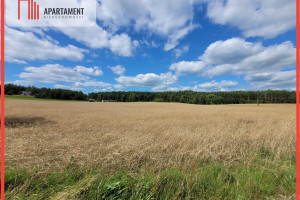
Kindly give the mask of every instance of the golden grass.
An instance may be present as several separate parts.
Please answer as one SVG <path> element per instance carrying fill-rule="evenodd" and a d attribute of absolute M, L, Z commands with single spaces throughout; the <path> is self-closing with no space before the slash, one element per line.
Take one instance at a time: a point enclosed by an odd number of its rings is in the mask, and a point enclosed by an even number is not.
<path fill-rule="evenodd" d="M 238 161 L 245 162 L 252 158 L 252 154 L 264 148 L 275 154 L 275 157 L 290 156 L 295 153 L 295 104 L 241 105 L 194 105 L 174 103 L 107 103 L 36 101 L 6 100 L 6 164 L 15 164 L 19 166 L 28 166 L 35 165 L 43 168 L 64 167 L 68 164 L 72 155 L 81 164 L 87 166 L 103 163 L 121 165 L 133 169 L 148 163 L 158 168 L 191 163 L 197 159 L 208 159 L 219 162 L 230 163 Z"/>

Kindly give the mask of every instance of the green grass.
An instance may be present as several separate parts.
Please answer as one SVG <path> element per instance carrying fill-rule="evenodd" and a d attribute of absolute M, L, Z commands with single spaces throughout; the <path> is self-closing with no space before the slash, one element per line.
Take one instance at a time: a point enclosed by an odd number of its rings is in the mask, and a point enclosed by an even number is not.
<path fill-rule="evenodd" d="M 295 191 L 295 167 L 287 166 L 286 163 L 280 163 L 276 165 L 267 162 L 263 162 L 256 165 L 245 166 L 240 165 L 230 168 L 220 165 L 212 163 L 203 166 L 199 166 L 196 170 L 168 169 L 157 174 L 149 172 L 143 173 L 118 172 L 110 176 L 103 176 L 94 182 L 88 190 L 82 192 L 82 198 L 87 199 L 152 199 L 229 199 L 263 199 L 267 197 L 275 197 L 279 195 L 288 196 L 292 196 Z"/>
<path fill-rule="evenodd" d="M 212 162 L 205 163 L 200 161 L 193 166 L 172 168 L 159 171 L 152 171 L 150 167 L 145 167 L 135 170 L 131 170 L 114 167 L 105 167 L 99 166 L 89 170 L 81 168 L 77 165 L 72 157 L 70 163 L 64 170 L 55 170 L 43 173 L 37 169 L 19 169 L 15 167 L 7 167 L 5 175 L 6 199 L 48 199 L 51 197 L 54 199 L 62 199 L 61 193 L 70 197 L 65 199 L 106 199 L 110 200 L 121 199 L 130 199 L 134 200 L 143 199 L 237 199 L 254 199 L 277 198 L 279 195 L 287 197 L 292 197 L 295 193 L 296 183 L 295 170 L 296 172 L 295 156 L 290 159 L 275 160 L 266 154 L 262 154 L 250 163 L 245 164 L 241 163 L 228 166 Z"/>
<path fill-rule="evenodd" d="M 54 99 L 50 99 L 36 98 L 32 97 L 34 96 L 30 96 L 14 95 L 5 95 L 5 99 L 9 99 L 24 100 L 30 100 L 45 101 L 60 101 L 75 102 L 79 102 L 77 101 L 81 102 L 78 100 L 70 100 Z M 82 103 L 82 100 L 81 101 Z"/>
<path fill-rule="evenodd" d="M 6 167 L 5 176 L 5 181 L 6 199 L 43 199 L 47 199 L 52 196 L 66 188 L 66 187 L 74 185 L 85 177 L 85 171 L 77 165 L 72 157 L 69 164 L 64 170 L 59 169 L 42 173 L 41 169 L 26 169 L 24 168 L 20 169 L 14 166 Z"/>

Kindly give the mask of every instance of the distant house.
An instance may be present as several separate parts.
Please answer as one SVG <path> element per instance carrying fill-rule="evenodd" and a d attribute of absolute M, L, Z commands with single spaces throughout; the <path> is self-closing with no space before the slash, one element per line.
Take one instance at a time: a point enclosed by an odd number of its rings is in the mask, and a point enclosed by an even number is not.
<path fill-rule="evenodd" d="M 118 102 L 115 100 L 102 100 L 102 102 Z"/>
<path fill-rule="evenodd" d="M 89 102 L 95 102 L 95 99 L 89 99 Z"/>
<path fill-rule="evenodd" d="M 31 96 L 31 92 L 26 91 L 22 91 L 21 95 L 24 96 Z"/>

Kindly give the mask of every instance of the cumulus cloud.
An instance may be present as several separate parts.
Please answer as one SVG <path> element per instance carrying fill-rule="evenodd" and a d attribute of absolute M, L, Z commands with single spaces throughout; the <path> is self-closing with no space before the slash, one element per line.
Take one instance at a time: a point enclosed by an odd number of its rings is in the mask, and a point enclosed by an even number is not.
<path fill-rule="evenodd" d="M 120 56 L 129 57 L 133 55 L 133 50 L 137 47 L 139 43 L 136 40 L 132 41 L 130 37 L 126 34 L 124 33 L 118 34 L 114 34 L 110 32 L 105 30 L 101 27 L 97 25 L 93 27 L 88 27 L 65 28 L 67 27 L 62 28 L 58 28 L 56 29 L 60 31 L 71 38 L 93 49 L 101 49 L 106 48 L 110 49 L 113 53 Z"/>
<path fill-rule="evenodd" d="M 189 51 L 189 45 L 186 45 L 180 48 L 178 48 L 174 50 L 176 58 L 181 56 L 183 54 Z"/>
<path fill-rule="evenodd" d="M 8 81 L 5 83 L 13 83 L 11 84 L 26 86 L 32 85 L 35 83 L 31 80 L 16 80 L 14 81 Z"/>
<path fill-rule="evenodd" d="M 80 86 L 85 87 L 90 87 L 105 88 L 111 86 L 111 84 L 99 81 L 93 80 L 89 80 L 91 81 L 79 82 L 75 82 L 74 85 L 78 87 Z"/>
<path fill-rule="evenodd" d="M 246 80 L 251 84 L 255 80 L 250 77 L 256 77 L 259 73 L 260 75 L 265 74 L 269 80 L 265 86 L 269 88 L 278 88 L 279 85 L 275 83 L 274 79 L 271 76 L 275 75 L 284 78 L 288 77 L 286 75 L 292 73 L 282 72 L 281 70 L 291 69 L 295 67 L 296 58 L 295 57 L 295 49 L 291 41 L 283 42 L 284 43 L 268 46 L 263 46 L 262 43 L 252 43 L 240 38 L 232 38 L 225 41 L 217 41 L 208 46 L 204 53 L 199 58 L 197 61 L 182 61 L 174 63 L 168 68 L 173 71 L 174 71 L 176 75 L 181 76 L 192 74 L 208 77 L 212 77 L 224 75 L 244 75 Z M 282 88 L 286 88 L 284 83 Z M 293 82 L 289 80 L 289 84 Z M 281 75 L 285 74 L 285 76 Z"/>
<path fill-rule="evenodd" d="M 112 70 L 112 72 L 120 76 L 124 74 L 126 70 L 125 68 L 120 65 L 118 65 L 113 67 L 109 66 L 107 67 Z"/>
<path fill-rule="evenodd" d="M 148 30 L 158 35 L 168 38 L 168 40 L 164 48 L 165 50 L 169 50 L 173 48 L 177 45 L 179 40 L 185 36 L 197 26 L 193 24 L 194 7 L 195 3 L 200 2 L 197 0 L 177 0 L 175 4 L 173 0 L 163 0 L 165 1 L 157 0 L 152 1 L 144 0 L 130 0 L 126 1 L 116 0 L 101 0 L 100 5 L 98 9 L 97 16 L 103 23 L 106 26 L 115 31 L 123 27 L 133 26 L 136 31 L 144 30 Z"/>
<path fill-rule="evenodd" d="M 74 61 L 78 61 L 84 59 L 84 54 L 87 50 L 76 47 L 72 45 L 61 46 L 59 43 L 48 36 L 40 37 L 31 32 L 24 31 L 20 31 L 6 26 L 5 31 L 6 38 L 5 39 L 5 58 L 7 62 L 12 62 L 25 64 L 27 60 L 28 61 L 43 60 L 59 60 L 66 59 Z"/>
<path fill-rule="evenodd" d="M 203 55 L 199 56 L 199 61 L 182 61 L 172 64 L 168 69 L 175 71 L 179 75 L 195 74 L 203 76 L 209 76 L 211 77 L 221 75 L 239 75 L 274 70 L 276 71 L 288 68 L 291 68 L 295 66 L 295 49 L 292 43 L 289 41 L 277 45 L 273 45 L 266 47 L 259 43 L 252 43 L 240 38 L 233 38 L 225 41 L 217 41 L 208 46 Z"/>
<path fill-rule="evenodd" d="M 233 64 L 241 62 L 244 59 L 248 57 L 256 54 L 262 51 L 264 47 L 263 47 L 261 43 L 256 43 L 246 42 L 244 39 L 240 38 L 233 38 L 223 41 L 217 41 L 209 45 L 202 56 L 199 57 L 199 59 L 203 60 L 207 63 L 211 63 L 216 65 L 225 64 Z"/>
<path fill-rule="evenodd" d="M 134 86 L 141 87 L 139 86 L 146 87 L 151 87 L 149 88 L 155 87 L 161 85 L 169 85 L 174 84 L 178 81 L 177 77 L 170 72 L 166 72 L 168 73 L 162 73 L 159 75 L 152 73 L 143 74 L 139 74 L 135 76 L 121 76 L 115 79 L 117 82 L 126 86 Z"/>
<path fill-rule="evenodd" d="M 81 87 L 77 87 L 73 85 L 68 86 L 70 85 L 68 85 L 56 84 L 55 83 L 54 88 L 61 89 L 66 89 L 76 91 L 81 91 L 84 89 Z"/>
<path fill-rule="evenodd" d="M 153 86 L 152 91 L 158 92 L 167 91 L 186 91 L 188 90 L 199 91 L 197 87 L 196 86 L 192 87 L 188 86 L 176 86 L 176 87 L 165 85 L 160 85 L 155 87 L 154 88 Z"/>
<path fill-rule="evenodd" d="M 255 44 L 250 44 L 244 41 L 244 44 L 250 47 L 248 52 L 241 48 L 230 48 L 230 45 L 228 45 L 228 52 L 230 52 L 237 55 L 236 59 L 228 60 L 222 56 L 220 56 L 212 50 L 211 52 L 209 51 L 205 52 L 201 58 L 207 60 L 208 65 L 213 63 L 213 67 L 209 67 L 207 73 L 209 76 L 226 75 L 231 74 L 236 75 L 251 74 L 260 72 L 271 71 L 276 71 L 280 70 L 294 67 L 296 62 L 295 53 L 295 49 L 293 45 L 290 41 L 284 42 L 284 43 L 267 47 L 261 46 L 263 45 L 259 43 Z M 240 53 L 238 53 L 238 49 L 240 49 Z M 222 46 L 222 41 L 219 45 Z M 218 47 L 215 48 L 218 49 Z"/>
<path fill-rule="evenodd" d="M 26 67 L 24 68 L 25 72 L 20 73 L 19 76 L 20 78 L 37 82 L 47 83 L 66 82 L 75 82 L 81 80 L 89 80 L 89 77 L 82 74 L 76 71 L 72 68 L 66 67 L 59 64 L 48 64 L 38 67 Z"/>
<path fill-rule="evenodd" d="M 182 76 L 186 75 L 191 74 L 203 75 L 205 73 L 206 67 L 206 63 L 203 61 L 179 61 L 181 62 L 173 63 L 169 68 L 169 69 L 175 71 L 177 75 Z"/>
<path fill-rule="evenodd" d="M 233 88 L 234 86 L 238 85 L 238 83 L 237 81 L 233 81 L 223 80 L 219 82 L 217 82 L 214 80 L 210 81 L 212 82 L 206 82 L 198 85 L 196 85 L 200 88 L 206 91 L 225 91 L 229 89 L 229 88 Z"/>
<path fill-rule="evenodd" d="M 75 82 L 70 85 L 68 85 L 58 84 L 54 85 L 54 88 L 68 89 L 73 90 L 83 90 L 87 87 L 92 87 L 96 90 L 103 89 L 111 90 L 112 88 L 112 84 L 103 82 L 101 81 L 93 80 L 89 80 L 87 81 L 79 82 Z"/>
<path fill-rule="evenodd" d="M 214 91 L 224 91 L 233 90 L 236 85 L 237 87 L 238 83 L 237 81 L 225 80 L 223 80 L 219 82 L 217 82 L 214 80 L 210 81 L 212 82 L 207 82 L 199 84 L 195 84 L 194 86 L 185 86 L 179 85 L 175 87 L 174 86 L 164 85 L 159 85 L 152 88 L 153 91 L 183 91 L 188 90 L 205 92 Z"/>
<path fill-rule="evenodd" d="M 190 32 L 196 28 L 200 26 L 196 25 L 190 24 L 189 26 L 185 27 L 177 32 L 172 33 L 169 35 L 167 43 L 165 43 L 164 48 L 165 51 L 168 51 L 174 48 L 179 44 L 179 40 L 189 33 Z"/>
<path fill-rule="evenodd" d="M 245 80 L 249 82 L 252 90 L 267 90 L 265 89 L 280 90 L 284 89 L 287 90 L 295 90 L 296 84 L 296 72 L 297 71 L 294 70 L 290 71 L 285 71 L 265 72 L 255 74 L 247 75 L 246 74 Z"/>
<path fill-rule="evenodd" d="M 117 84 L 112 86 L 116 89 L 114 90 L 118 90 L 118 91 L 123 89 L 124 87 L 125 86 L 121 84 Z"/>
<path fill-rule="evenodd" d="M 121 87 L 117 85 L 114 87 L 114 85 L 91 78 L 91 76 L 101 76 L 103 73 L 99 67 L 95 66 L 93 68 L 83 67 L 85 66 L 68 67 L 58 64 L 48 64 L 38 67 L 25 67 L 23 72 L 20 73 L 19 76 L 22 80 L 17 80 L 12 83 L 16 84 L 27 85 L 31 84 L 32 85 L 38 82 L 43 83 L 51 83 L 55 84 L 53 88 L 58 88 L 76 90 L 84 90 L 84 88 L 88 87 L 112 89 L 113 88 L 121 88 Z M 67 82 L 71 85 L 66 85 Z"/>
<path fill-rule="evenodd" d="M 244 35 L 247 37 L 261 36 L 265 38 L 273 38 L 280 34 L 284 33 L 291 29 L 295 27 L 296 21 L 296 2 L 293 0 L 262 0 L 264 1 L 250 0 L 205 0 L 207 3 L 207 16 L 215 23 L 224 25 L 228 25 L 237 27 L 242 30 Z"/>
<path fill-rule="evenodd" d="M 82 66 L 77 66 L 73 68 L 75 69 L 74 70 L 82 74 L 90 75 L 95 76 L 102 76 L 103 74 L 103 72 L 99 67 L 95 66 L 93 68 L 89 68 Z"/>

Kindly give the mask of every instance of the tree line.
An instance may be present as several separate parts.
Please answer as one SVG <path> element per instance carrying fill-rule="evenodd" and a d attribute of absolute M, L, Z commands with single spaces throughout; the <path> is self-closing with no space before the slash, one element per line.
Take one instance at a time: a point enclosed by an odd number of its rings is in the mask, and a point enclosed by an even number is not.
<path fill-rule="evenodd" d="M 69 100 L 87 100 L 88 96 L 82 92 L 80 91 L 75 91 L 64 89 L 52 89 L 44 87 L 40 88 L 38 88 L 34 86 L 27 86 L 27 87 L 10 83 L 9 84 L 5 84 L 5 94 L 8 95 L 20 95 L 24 91 L 31 92 L 31 96 L 33 96 L 36 98 L 54 99 Z"/>
<path fill-rule="evenodd" d="M 96 101 L 109 100 L 114 100 L 120 102 L 175 102 L 195 104 L 234 104 L 257 103 L 296 103 L 296 91 L 276 90 L 254 91 L 230 91 L 206 92 L 184 91 L 170 92 L 172 91 L 160 92 L 145 92 L 131 91 L 127 92 L 123 91 L 101 92 L 93 92 L 85 94 L 81 91 L 75 91 L 63 89 L 38 88 L 34 86 L 28 86 L 28 87 L 12 84 L 5 84 L 5 95 L 20 95 L 24 91 L 32 92 L 30 94 L 36 98 L 56 99 L 73 100 L 82 100 L 95 99 Z"/>

